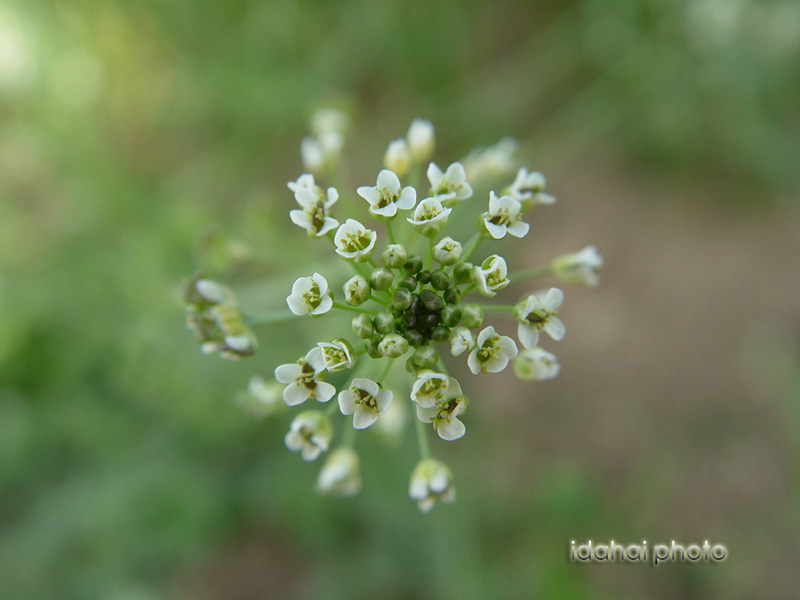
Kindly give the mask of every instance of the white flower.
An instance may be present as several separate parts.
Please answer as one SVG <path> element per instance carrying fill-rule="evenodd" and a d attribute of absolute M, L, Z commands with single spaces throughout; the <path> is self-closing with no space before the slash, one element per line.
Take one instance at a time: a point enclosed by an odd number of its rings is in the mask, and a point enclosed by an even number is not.
<path fill-rule="evenodd" d="M 442 399 L 430 407 L 423 407 L 418 402 L 416 411 L 418 419 L 424 423 L 432 423 L 434 429 L 442 440 L 453 441 L 462 437 L 465 433 L 465 425 L 457 418 L 464 413 L 469 402 L 467 397 L 463 395 L 460 385 L 454 378 L 450 378 Z"/>
<path fill-rule="evenodd" d="M 296 363 L 285 364 L 277 367 L 274 372 L 275 379 L 279 382 L 286 385 L 282 395 L 284 400 L 288 406 L 294 406 L 303 402 L 309 398 L 315 398 L 321 402 L 327 402 L 336 393 L 334 386 L 322 380 L 325 363 L 322 349 L 315 347 L 309 351 L 303 359 L 299 359 Z"/>
<path fill-rule="evenodd" d="M 268 382 L 258 375 L 253 375 L 248 382 L 247 390 L 251 397 L 267 407 L 271 407 L 280 402 L 282 394 L 283 387 L 280 382 L 273 380 Z"/>
<path fill-rule="evenodd" d="M 520 202 L 508 195 L 498 197 L 490 191 L 489 212 L 482 215 L 483 224 L 491 237 L 495 239 L 503 239 L 507 233 L 518 238 L 524 237 L 528 232 L 530 227 L 528 223 L 520 221 L 521 207 Z"/>
<path fill-rule="evenodd" d="M 354 414 L 353 426 L 357 429 L 363 429 L 373 424 L 379 417 L 387 411 L 392 401 L 393 394 L 390 390 L 382 388 L 377 382 L 364 378 L 354 378 L 350 388 L 339 393 L 338 400 L 341 412 L 345 415 Z"/>
<path fill-rule="evenodd" d="M 429 158 L 433 153 L 435 141 L 434 138 L 434 128 L 430 121 L 417 118 L 412 121 L 406 136 L 410 152 L 414 162 L 421 163 Z"/>
<path fill-rule="evenodd" d="M 377 235 L 375 231 L 366 228 L 359 222 L 353 219 L 347 219 L 347 221 L 338 228 L 334 237 L 334 242 L 336 246 L 336 252 L 345 259 L 357 262 L 363 262 L 369 259 L 376 243 Z"/>
<path fill-rule="evenodd" d="M 473 193 L 472 187 L 467 181 L 464 166 L 459 162 L 452 163 L 444 173 L 436 164 L 431 162 L 427 170 L 427 176 L 431 186 L 431 193 L 439 199 L 444 206 L 452 206 L 459 200 L 467 199 L 471 197 Z"/>
<path fill-rule="evenodd" d="M 192 281 L 187 285 L 188 289 L 186 295 L 189 296 L 191 301 L 196 301 L 200 304 L 225 304 L 231 306 L 236 306 L 236 299 L 234 294 L 230 288 L 222 284 L 205 278 L 201 278 Z"/>
<path fill-rule="evenodd" d="M 430 512 L 437 498 L 446 503 L 452 503 L 457 499 L 451 471 L 445 464 L 435 459 L 428 458 L 422 460 L 417 464 L 410 477 L 409 495 L 412 499 L 417 501 L 420 510 L 424 513 Z"/>
<path fill-rule="evenodd" d="M 515 358 L 518 352 L 515 342 L 509 337 L 497 334 L 492 326 L 488 326 L 479 334 L 476 346 L 471 352 L 468 358 L 468 366 L 473 374 L 481 372 L 496 373 L 504 370 L 510 359 Z"/>
<path fill-rule="evenodd" d="M 455 329 L 451 335 L 450 343 L 451 345 L 451 354 L 456 357 L 460 356 L 464 352 L 473 350 L 476 343 L 473 335 L 470 329 L 466 327 L 460 326 Z"/>
<path fill-rule="evenodd" d="M 385 168 L 391 170 L 401 177 L 407 174 L 410 168 L 411 158 L 410 150 L 405 139 L 401 138 L 393 141 L 389 144 L 386 152 L 384 156 L 384 164 Z"/>
<path fill-rule="evenodd" d="M 493 177 L 510 172 L 513 168 L 513 156 L 518 144 L 513 137 L 503 137 L 496 145 L 486 148 L 478 148 L 472 151 L 464 161 L 467 174 L 470 180 L 474 180 Z"/>
<path fill-rule="evenodd" d="M 568 254 L 558 257 L 552 261 L 552 265 L 553 274 L 563 281 L 570 283 L 581 283 L 591 286 L 596 286 L 599 282 L 599 277 L 597 272 L 603 265 L 603 257 L 599 255 L 595 246 L 589 246 L 576 253 Z"/>
<path fill-rule="evenodd" d="M 292 293 L 285 299 L 292 313 L 296 315 L 308 314 L 313 316 L 317 316 L 327 312 L 333 307 L 333 301 L 328 290 L 328 284 L 325 277 L 315 272 L 312 276 L 298 278 L 294 283 L 292 289 Z"/>
<path fill-rule="evenodd" d="M 333 132 L 344 134 L 349 125 L 349 118 L 346 113 L 338 109 L 330 107 L 323 107 L 316 110 L 313 114 L 310 121 L 310 128 L 313 134 L 317 136 L 321 136 Z"/>
<path fill-rule="evenodd" d="M 528 349 L 524 349 L 514 360 L 512 364 L 515 373 L 518 378 L 525 381 L 538 381 L 551 379 L 557 376 L 560 370 L 560 366 L 555 355 L 539 347 L 536 347 Z"/>
<path fill-rule="evenodd" d="M 534 294 L 529 296 L 522 302 L 515 306 L 514 315 L 518 322 L 518 338 L 525 348 L 533 348 L 538 344 L 539 336 L 539 331 L 544 330 L 552 339 L 559 341 L 564 337 L 565 327 L 562 321 L 556 317 L 556 310 L 561 304 L 563 300 L 563 292 L 556 288 L 551 288 L 544 297 Z"/>
<path fill-rule="evenodd" d="M 462 245 L 457 241 L 450 237 L 445 237 L 436 244 L 433 249 L 433 257 L 435 260 L 443 265 L 448 266 L 455 264 L 461 256 L 462 252 Z"/>
<path fill-rule="evenodd" d="M 317 458 L 321 452 L 327 451 L 333 434 L 331 424 L 324 414 L 318 411 L 306 411 L 297 415 L 291 423 L 290 430 L 286 435 L 284 440 L 287 448 L 296 452 L 301 450 L 303 460 L 311 461 Z"/>
<path fill-rule="evenodd" d="M 540 172 L 530 172 L 524 167 L 519 169 L 515 180 L 508 189 L 508 194 L 517 200 L 521 202 L 523 212 L 527 210 L 536 204 L 552 204 L 556 201 L 555 197 L 544 192 L 545 184 L 545 178 Z"/>
<path fill-rule="evenodd" d="M 447 222 L 449 215 L 453 210 L 450 208 L 444 208 L 440 200 L 434 197 L 422 200 L 415 209 L 413 214 L 413 218 L 407 218 L 407 221 L 420 233 L 425 236 L 430 237 L 436 235 Z"/>
<path fill-rule="evenodd" d="M 347 341 L 343 340 L 336 340 L 332 342 L 319 342 L 317 345 L 321 350 L 325 368 L 331 373 L 354 367 L 356 363 L 356 359 L 352 349 Z"/>
<path fill-rule="evenodd" d="M 491 255 L 485 259 L 480 266 L 475 266 L 472 274 L 472 278 L 479 292 L 486 296 L 491 297 L 495 295 L 497 291 L 506 287 L 510 282 L 507 276 L 507 265 L 504 259 L 498 255 Z"/>
<path fill-rule="evenodd" d="M 288 186 L 294 193 L 296 201 L 303 208 L 290 211 L 290 217 L 293 223 L 305 229 L 310 236 L 321 237 L 338 226 L 338 221 L 328 215 L 331 207 L 338 199 L 338 191 L 331 186 L 325 192 L 314 183 L 313 175 L 304 174 L 295 182 L 288 182 Z"/>
<path fill-rule="evenodd" d="M 355 451 L 348 447 L 341 447 L 331 452 L 319 474 L 317 481 L 317 487 L 320 493 L 344 496 L 353 496 L 361 489 L 361 480 L 359 470 L 359 458 Z"/>
<path fill-rule="evenodd" d="M 395 216 L 398 209 L 407 210 L 413 208 L 416 202 L 416 192 L 414 188 L 409 186 L 402 188 L 398 177 L 392 170 L 384 169 L 378 174 L 376 187 L 362 186 L 357 189 L 357 193 L 370 203 L 370 215 L 390 218 Z"/>
<path fill-rule="evenodd" d="M 307 136 L 301 142 L 301 156 L 304 167 L 310 171 L 320 173 L 325 167 L 337 161 L 344 144 L 344 136 L 342 131 L 324 131 L 315 137 Z"/>
<path fill-rule="evenodd" d="M 217 304 L 211 306 L 204 311 L 192 310 L 187 315 L 187 323 L 197 334 L 201 342 L 201 351 L 206 354 L 217 352 L 220 357 L 230 360 L 236 360 L 253 354 L 257 348 L 257 339 L 251 330 L 246 326 L 239 310 L 235 306 L 223 304 Z"/>
<path fill-rule="evenodd" d="M 417 379 L 412 386 L 411 399 L 424 408 L 430 408 L 439 402 L 443 401 L 450 385 L 450 378 L 446 375 L 429 370 L 423 370 L 418 375 Z"/>

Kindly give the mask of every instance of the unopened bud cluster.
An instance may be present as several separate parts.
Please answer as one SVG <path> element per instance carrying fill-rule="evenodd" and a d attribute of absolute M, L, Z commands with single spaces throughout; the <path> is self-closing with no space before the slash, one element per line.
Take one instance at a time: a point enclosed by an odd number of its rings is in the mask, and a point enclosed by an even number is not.
<path fill-rule="evenodd" d="M 409 402 L 417 421 L 420 461 L 411 476 L 409 494 L 426 513 L 437 498 L 450 503 L 456 496 L 450 467 L 429 456 L 427 426 L 446 442 L 465 436 L 464 416 L 470 401 L 460 382 L 447 373 L 446 356 L 460 357 L 473 374 L 498 374 L 513 362 L 513 371 L 522 381 L 543 380 L 558 375 L 557 357 L 539 346 L 540 331 L 559 341 L 566 331 L 557 314 L 564 295 L 558 287 L 521 296 L 512 304 L 481 303 L 514 284 L 549 274 L 564 281 L 596 285 L 602 259 L 593 247 L 556 258 L 542 266 L 512 274 L 504 257 L 490 250 L 478 255 L 478 247 L 504 238 L 524 238 L 532 226 L 523 216 L 535 206 L 555 203 L 555 198 L 545 192 L 545 177 L 521 167 L 512 181 L 509 173 L 514 145 L 508 138 L 494 147 L 474 152 L 464 164 L 455 161 L 443 169 L 430 160 L 435 147 L 432 124 L 417 118 L 404 138 L 390 142 L 375 183 L 348 190 L 320 187 L 314 178 L 339 161 L 345 118 L 328 112 L 314 121 L 314 143 L 326 150 L 309 154 L 309 141 L 304 141 L 303 160 L 310 172 L 287 184 L 299 206 L 290 211 L 290 219 L 321 245 L 331 244 L 331 255 L 351 264 L 352 276 L 332 283 L 320 272 L 299 276 L 286 299 L 288 317 L 337 318 L 349 323 L 335 340 L 321 340 L 296 360 L 274 368 L 275 385 L 284 385 L 281 395 L 286 406 L 334 401 L 327 410 L 304 409 L 290 422 L 284 444 L 309 462 L 332 449 L 316 483 L 320 492 L 350 495 L 360 489 L 359 460 L 352 432 L 372 427 L 394 431 L 403 420 L 393 416 L 399 403 Z M 226 286 L 197 277 L 186 283 L 185 298 L 189 325 L 197 332 L 203 349 L 232 359 L 254 353 L 255 339 L 238 310 L 233 294 Z M 459 241 L 444 231 L 453 221 L 478 224 L 470 238 Z M 517 341 L 484 323 L 487 314 L 506 313 L 498 328 L 515 322 Z M 507 186 L 476 193 L 477 186 L 498 175 L 508 176 Z M 372 222 L 350 218 L 340 221 L 333 215 L 334 207 L 368 215 Z M 260 383 L 258 397 L 273 399 L 266 383 Z M 332 419 L 338 414 L 353 421 L 336 427 Z M 423 172 L 430 186 L 410 185 Z M 462 214 L 474 206 L 472 216 Z M 344 430 L 337 444 L 336 432 Z"/>

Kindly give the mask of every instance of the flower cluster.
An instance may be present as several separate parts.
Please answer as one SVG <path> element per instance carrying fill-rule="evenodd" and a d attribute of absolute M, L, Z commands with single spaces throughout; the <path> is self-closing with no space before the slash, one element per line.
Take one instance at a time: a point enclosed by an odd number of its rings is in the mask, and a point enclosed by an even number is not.
<path fill-rule="evenodd" d="M 334 153 L 307 149 L 310 144 L 342 148 L 345 118 L 326 111 L 313 122 L 314 137 L 303 140 L 303 161 L 309 171 L 288 184 L 298 206 L 289 212 L 290 220 L 322 245 L 331 244 L 332 255 L 349 263 L 353 275 L 345 281 L 330 281 L 320 271 L 298 277 L 286 298 L 287 318 L 347 318 L 350 332 L 336 339 L 320 341 L 293 362 L 276 366 L 273 384 L 259 379 L 253 391 L 273 404 L 280 395 L 287 406 L 306 406 L 291 422 L 284 444 L 310 462 L 333 447 L 335 414 L 351 418 L 319 474 L 317 485 L 320 492 L 348 495 L 360 490 L 359 458 L 354 448 L 354 433 L 389 421 L 393 403 L 410 403 L 414 413 L 421 457 L 411 476 L 409 494 L 426 513 L 437 499 L 452 503 L 456 495 L 450 468 L 429 455 L 429 430 L 447 442 L 462 438 L 466 432 L 465 417 L 470 401 L 462 383 L 448 373 L 445 355 L 460 358 L 473 375 L 501 373 L 512 363 L 515 375 L 525 381 L 555 378 L 560 368 L 555 356 L 539 346 L 542 331 L 555 341 L 563 339 L 566 329 L 557 315 L 565 294 L 556 287 L 524 295 L 517 303 L 506 305 L 486 301 L 512 285 L 546 275 L 595 286 L 602 260 L 593 247 L 555 258 L 548 265 L 512 273 L 503 255 L 493 252 L 473 261 L 482 243 L 526 237 L 532 226 L 526 215 L 534 206 L 554 204 L 556 198 L 545 192 L 544 176 L 521 167 L 512 179 L 509 172 L 515 142 L 505 138 L 498 146 L 474 152 L 464 163 L 453 162 L 443 169 L 431 160 L 435 144 L 433 128 L 428 121 L 414 120 L 405 137 L 390 142 L 374 184 L 342 189 L 319 187 L 315 178 L 334 163 Z M 203 349 L 236 359 L 253 352 L 256 341 L 239 313 L 229 288 L 197 277 L 187 283 L 188 324 L 199 333 Z M 463 242 L 452 236 L 471 221 L 461 219 L 472 205 L 477 205 L 477 229 Z M 499 173 L 508 177 L 506 186 L 482 191 L 480 186 Z M 508 322 L 489 325 L 484 323 L 487 312 L 505 316 Z M 340 222 L 332 212 L 344 205 L 352 216 Z M 516 325 L 516 340 L 502 331 Z M 423 172 L 428 184 L 416 184 Z"/>

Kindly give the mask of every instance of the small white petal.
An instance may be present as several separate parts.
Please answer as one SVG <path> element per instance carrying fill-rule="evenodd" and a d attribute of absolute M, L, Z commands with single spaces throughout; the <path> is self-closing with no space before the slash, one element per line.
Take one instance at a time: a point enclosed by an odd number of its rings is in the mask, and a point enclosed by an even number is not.
<path fill-rule="evenodd" d="M 441 422 L 438 426 L 436 430 L 440 438 L 446 441 L 453 441 L 464 436 L 465 432 L 465 427 L 463 423 L 456 418 L 450 418 L 452 419 Z M 434 480 L 431 481 L 431 490 L 439 492 L 446 488 L 447 481 L 445 476 L 445 485 L 439 490 L 434 489 Z"/>
<path fill-rule="evenodd" d="M 542 307 L 549 312 L 553 312 L 560 306 L 563 301 L 564 296 L 562 291 L 557 288 L 551 288 L 542 301 Z"/>
<path fill-rule="evenodd" d="M 495 356 L 483 363 L 483 371 L 490 373 L 496 373 L 500 372 L 505 369 L 509 361 L 509 359 L 505 354 L 501 353 L 497 353 Z"/>
<path fill-rule="evenodd" d="M 518 338 L 523 346 L 524 347 L 529 349 L 534 347 L 538 344 L 539 336 L 539 332 L 537 328 L 528 326 L 523 323 L 518 324 L 517 334 Z"/>
<path fill-rule="evenodd" d="M 484 221 L 485 227 L 493 239 L 500 239 L 504 238 L 509 229 L 506 226 L 492 223 L 488 219 Z"/>
<path fill-rule="evenodd" d="M 338 402 L 340 410 L 343 415 L 348 415 L 353 414 L 356 409 L 356 400 L 355 395 L 350 389 L 339 392 L 338 398 Z"/>
<path fill-rule="evenodd" d="M 275 380 L 283 384 L 289 384 L 294 382 L 294 380 L 302 374 L 302 369 L 300 365 L 296 363 L 291 363 L 289 364 L 284 364 L 277 367 L 274 371 Z"/>
<path fill-rule="evenodd" d="M 530 225 L 526 222 L 520 221 L 514 222 L 514 224 L 507 228 L 509 234 L 515 237 L 520 238 L 524 237 L 528 233 L 530 229 Z"/>
<path fill-rule="evenodd" d="M 316 399 L 320 402 L 328 402 L 332 398 L 336 391 L 335 387 L 331 384 L 326 382 L 317 382 L 316 395 Z"/>
<path fill-rule="evenodd" d="M 471 352 L 468 358 L 468 366 L 470 370 L 473 374 L 478 374 L 481 370 L 481 364 L 477 357 L 477 349 Z"/>
<path fill-rule="evenodd" d="M 304 402 L 309 396 L 309 390 L 303 385 L 299 385 L 295 383 L 290 383 L 284 390 L 282 395 L 285 402 L 288 406 L 295 406 Z"/>
<path fill-rule="evenodd" d="M 378 419 L 378 414 L 372 410 L 368 410 L 360 408 L 355 412 L 353 426 L 357 429 L 364 429 L 374 423 Z"/>
<path fill-rule="evenodd" d="M 401 185 L 398 176 L 392 170 L 384 169 L 379 172 L 377 179 L 377 188 L 385 188 L 391 192 L 395 192 L 400 189 Z"/>
<path fill-rule="evenodd" d="M 292 451 L 298 451 L 302 449 L 305 445 L 305 441 L 299 433 L 295 431 L 290 431 L 285 435 L 284 442 L 287 448 Z"/>
<path fill-rule="evenodd" d="M 544 327 L 544 329 L 553 340 L 558 341 L 562 340 L 565 334 L 565 327 L 562 321 L 556 317 L 551 316 L 548 320 Z"/>

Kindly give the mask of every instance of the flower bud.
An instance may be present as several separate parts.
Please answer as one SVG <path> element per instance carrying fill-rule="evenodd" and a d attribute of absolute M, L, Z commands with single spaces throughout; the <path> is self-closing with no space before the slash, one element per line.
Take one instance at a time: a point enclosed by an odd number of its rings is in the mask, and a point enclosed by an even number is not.
<path fill-rule="evenodd" d="M 446 503 L 451 503 L 455 501 L 456 494 L 451 470 L 443 463 L 435 459 L 428 458 L 420 461 L 416 466 L 411 475 L 409 489 L 409 496 L 417 502 L 421 512 L 426 513 L 432 509 L 436 498 Z"/>
<path fill-rule="evenodd" d="M 432 273 L 430 282 L 433 288 L 442 291 L 446 290 L 452 283 L 452 279 L 446 272 L 439 270 Z"/>
<path fill-rule="evenodd" d="M 351 324 L 352 332 L 361 339 L 368 339 L 374 335 L 374 325 L 372 320 L 366 313 L 360 313 L 353 317 Z"/>
<path fill-rule="evenodd" d="M 447 304 L 440 312 L 441 321 L 445 326 L 454 327 L 458 325 L 461 319 L 462 313 L 460 308 L 452 304 Z"/>
<path fill-rule="evenodd" d="M 317 479 L 317 487 L 320 493 L 342 496 L 352 496 L 360 490 L 361 482 L 359 471 L 359 458 L 355 451 L 348 447 L 341 447 L 330 453 Z"/>
<path fill-rule="evenodd" d="M 345 301 L 349 306 L 357 306 L 367 301 L 370 297 L 370 286 L 366 278 L 360 275 L 355 275 L 344 284 L 343 289 L 344 289 Z"/>
<path fill-rule="evenodd" d="M 391 270 L 384 268 L 379 268 L 372 271 L 370 275 L 369 283 L 374 290 L 381 291 L 387 290 L 391 285 L 394 279 L 394 275 Z"/>
<path fill-rule="evenodd" d="M 425 289 L 420 294 L 420 301 L 426 310 L 431 311 L 439 311 L 444 307 L 445 303 L 441 296 L 437 295 L 435 292 Z"/>
<path fill-rule="evenodd" d="M 432 275 L 429 270 L 422 270 L 417 275 L 417 280 L 420 284 L 424 285 L 430 283 Z"/>
<path fill-rule="evenodd" d="M 419 348 L 414 352 L 413 359 L 416 364 L 424 368 L 431 368 L 436 365 L 439 359 L 439 353 L 431 346 L 427 345 Z"/>
<path fill-rule="evenodd" d="M 477 328 L 481 326 L 483 321 L 484 315 L 483 311 L 477 303 L 469 303 L 464 305 L 463 304 L 461 320 L 465 326 L 471 329 Z"/>
<path fill-rule="evenodd" d="M 370 358 L 377 359 L 384 357 L 379 349 L 379 345 L 383 338 L 379 335 L 375 335 L 366 341 L 366 350 Z"/>
<path fill-rule="evenodd" d="M 404 310 L 408 308 L 411 304 L 411 293 L 408 289 L 404 288 L 400 288 L 395 291 L 393 296 L 392 301 L 393 306 L 400 310 Z"/>
<path fill-rule="evenodd" d="M 418 285 L 418 280 L 413 276 L 409 275 L 400 279 L 397 284 L 398 288 L 403 288 L 411 292 L 415 291 Z"/>
<path fill-rule="evenodd" d="M 418 347 L 422 345 L 424 341 L 424 337 L 418 330 L 414 329 L 408 329 L 403 335 L 408 342 L 411 347 Z"/>
<path fill-rule="evenodd" d="M 442 265 L 447 266 L 455 264 L 461 256 L 462 252 L 462 247 L 459 242 L 450 237 L 445 237 L 433 247 L 433 258 Z"/>
<path fill-rule="evenodd" d="M 403 266 L 404 273 L 412 274 L 416 274 L 422 269 L 423 261 L 421 256 L 417 254 L 412 254 L 408 256 L 407 260 Z"/>
<path fill-rule="evenodd" d="M 404 337 L 398 334 L 393 333 L 384 337 L 384 338 L 379 345 L 379 349 L 383 356 L 391 358 L 398 358 L 407 352 L 409 348 L 409 343 Z"/>
<path fill-rule="evenodd" d="M 388 268 L 400 268 L 404 266 L 408 258 L 408 253 L 404 246 L 397 244 L 389 244 L 383 251 L 381 255 L 381 260 L 383 265 Z"/>
<path fill-rule="evenodd" d="M 421 163 L 429 159 L 433 154 L 435 142 L 433 125 L 430 121 L 418 118 L 412 121 L 406 136 L 410 153 L 413 160 L 417 163 Z"/>
<path fill-rule="evenodd" d="M 570 283 L 582 283 L 589 286 L 596 286 L 599 282 L 598 271 L 603 264 L 603 258 L 598 253 L 595 246 L 589 246 L 578 252 L 564 255 L 558 257 L 552 261 L 551 266 L 554 275 L 563 281 Z"/>
<path fill-rule="evenodd" d="M 447 304 L 456 305 L 458 304 L 461 296 L 461 294 L 457 287 L 449 287 L 444 291 L 443 296 L 444 299 Z"/>
<path fill-rule="evenodd" d="M 384 335 L 394 332 L 394 325 L 395 317 L 390 312 L 384 311 L 374 316 L 374 327 L 377 332 Z"/>
<path fill-rule="evenodd" d="M 407 174 L 410 166 L 411 158 L 410 150 L 408 144 L 405 139 L 391 141 L 384 156 L 384 167 L 392 171 L 401 177 Z"/>
<path fill-rule="evenodd" d="M 444 342 L 449 340 L 450 336 L 450 332 L 449 328 L 445 326 L 439 325 L 433 329 L 431 336 L 433 341 L 439 343 Z"/>
<path fill-rule="evenodd" d="M 456 266 L 453 272 L 455 283 L 458 285 L 471 282 L 472 272 L 474 269 L 474 264 L 467 262 L 468 263 L 463 263 Z"/>

